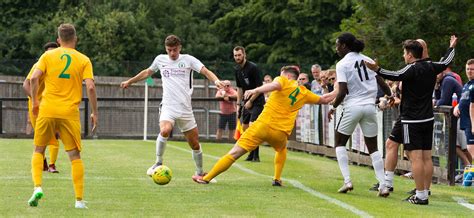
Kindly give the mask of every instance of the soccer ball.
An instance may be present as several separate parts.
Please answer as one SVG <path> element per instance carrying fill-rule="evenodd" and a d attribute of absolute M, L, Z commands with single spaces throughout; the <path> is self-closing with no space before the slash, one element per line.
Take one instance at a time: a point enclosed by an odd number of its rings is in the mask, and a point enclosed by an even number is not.
<path fill-rule="evenodd" d="M 165 185 L 169 183 L 172 177 L 172 173 L 171 169 L 166 166 L 162 165 L 161 165 L 157 167 L 156 167 L 152 176 L 152 178 L 155 183 L 159 185 Z"/>

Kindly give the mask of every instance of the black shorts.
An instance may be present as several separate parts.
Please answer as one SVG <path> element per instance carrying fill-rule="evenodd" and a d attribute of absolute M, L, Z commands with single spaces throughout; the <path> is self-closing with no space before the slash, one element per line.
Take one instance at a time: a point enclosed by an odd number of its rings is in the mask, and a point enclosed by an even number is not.
<path fill-rule="evenodd" d="M 253 105 L 253 107 L 248 110 L 244 108 L 242 109 L 243 111 L 241 117 L 242 124 L 250 124 L 248 123 L 253 122 L 256 120 L 263 110 L 263 105 Z"/>
<path fill-rule="evenodd" d="M 236 113 L 231 113 L 233 114 L 219 114 L 219 123 L 218 128 L 223 130 L 227 127 L 225 126 L 228 125 L 228 129 L 231 130 L 235 130 L 236 126 Z"/>
<path fill-rule="evenodd" d="M 434 122 L 433 120 L 425 122 L 419 123 L 409 123 L 401 122 L 401 120 L 397 120 L 393 128 L 389 138 L 397 143 L 404 144 L 404 149 L 409 151 L 414 150 L 432 150 L 433 134 L 433 128 Z"/>

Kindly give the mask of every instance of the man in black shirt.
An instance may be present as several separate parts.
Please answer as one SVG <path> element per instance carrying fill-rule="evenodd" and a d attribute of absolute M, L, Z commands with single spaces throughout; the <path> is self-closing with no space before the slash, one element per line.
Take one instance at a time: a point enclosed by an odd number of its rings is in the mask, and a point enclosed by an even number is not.
<path fill-rule="evenodd" d="M 381 77 L 394 81 L 403 81 L 402 96 L 400 108 L 400 116 L 401 128 L 397 129 L 393 129 L 390 138 L 395 141 L 399 141 L 403 143 L 410 159 L 416 186 L 416 194 L 410 197 L 408 201 L 414 204 L 428 204 L 428 189 L 432 179 L 433 167 L 431 156 L 432 140 L 434 116 L 433 112 L 432 97 L 437 74 L 445 70 L 454 58 L 454 50 L 457 40 L 456 36 L 451 36 L 450 47 L 447 53 L 440 62 L 427 61 L 422 59 L 423 47 L 417 40 L 406 40 L 403 44 L 404 53 L 403 57 L 408 65 L 396 72 L 387 70 L 381 68 L 375 63 L 364 62 L 370 69 L 377 72 Z"/>
<path fill-rule="evenodd" d="M 258 87 L 263 85 L 263 83 L 260 75 L 260 71 L 257 66 L 253 63 L 246 60 L 246 56 L 245 49 L 241 46 L 236 46 L 233 50 L 234 59 L 237 64 L 235 70 L 235 77 L 238 90 L 237 101 L 237 110 L 239 114 L 240 118 L 242 122 L 244 131 L 256 120 L 262 111 L 265 101 L 263 94 L 253 95 L 250 99 L 243 101 L 243 93 L 248 90 L 254 89 Z M 255 150 L 250 153 L 246 160 L 249 161 L 259 162 L 259 147 L 257 146 Z"/>

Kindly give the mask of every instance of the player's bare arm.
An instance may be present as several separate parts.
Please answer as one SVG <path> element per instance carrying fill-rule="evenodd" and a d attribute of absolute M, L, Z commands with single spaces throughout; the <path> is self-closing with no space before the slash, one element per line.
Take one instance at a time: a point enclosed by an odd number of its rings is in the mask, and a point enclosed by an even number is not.
<path fill-rule="evenodd" d="M 244 99 L 248 99 L 253 96 L 258 96 L 258 94 L 269 92 L 277 90 L 281 90 L 281 86 L 280 83 L 276 82 L 272 82 L 272 83 L 265 84 L 261 86 L 251 90 L 247 90 L 244 94 Z"/>
<path fill-rule="evenodd" d="M 150 76 L 154 73 L 151 69 L 147 68 L 148 69 L 143 70 L 135 76 L 126 81 L 122 82 L 120 85 L 120 87 L 125 89 L 129 87 L 132 84 L 143 80 Z"/>
<path fill-rule="evenodd" d="M 31 97 L 31 90 L 30 81 L 29 79 L 25 79 L 23 83 L 23 89 L 25 93 L 28 97 Z"/>
<path fill-rule="evenodd" d="M 209 70 L 204 66 L 201 70 L 200 73 L 204 75 L 207 79 L 214 83 L 217 87 L 218 88 L 224 88 L 225 84 L 217 78 L 217 77 L 213 72 Z"/>
<path fill-rule="evenodd" d="M 469 112 L 470 119 L 471 123 L 471 126 L 474 126 L 474 103 L 470 103 Z M 474 130 L 474 128 L 471 128 L 471 131 Z"/>
<path fill-rule="evenodd" d="M 39 79 L 41 76 L 43 72 L 41 70 L 37 69 L 35 69 L 32 76 L 31 75 L 30 82 L 31 92 L 30 96 L 32 101 L 32 106 L 33 114 L 34 116 L 38 116 L 39 108 L 38 94 L 39 84 Z"/>
<path fill-rule="evenodd" d="M 91 106 L 92 112 L 90 116 L 91 122 L 93 127 L 92 128 L 92 132 L 93 134 L 96 130 L 98 122 L 98 114 L 97 97 L 96 90 L 94 82 L 94 80 L 90 79 L 85 79 L 87 95 Z"/>
<path fill-rule="evenodd" d="M 374 61 L 376 62 L 371 63 L 373 62 L 369 62 L 364 60 L 366 66 L 371 70 L 378 73 L 380 69 L 380 68 L 376 60 Z"/>
<path fill-rule="evenodd" d="M 376 76 L 377 84 L 378 84 L 384 93 L 385 95 L 390 96 L 392 95 L 391 89 L 390 88 L 386 83 L 383 78 L 377 75 Z"/>
<path fill-rule="evenodd" d="M 338 89 L 336 97 L 334 100 L 333 104 L 333 108 L 328 112 L 328 117 L 330 121 L 332 118 L 332 114 L 336 113 L 335 112 L 335 108 L 341 104 L 345 97 L 348 91 L 347 84 L 346 82 L 338 82 Z"/>

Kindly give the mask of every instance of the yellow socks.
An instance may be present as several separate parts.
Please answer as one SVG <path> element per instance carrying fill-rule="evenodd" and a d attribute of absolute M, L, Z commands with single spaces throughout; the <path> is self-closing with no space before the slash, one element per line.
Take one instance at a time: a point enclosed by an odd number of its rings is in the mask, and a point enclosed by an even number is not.
<path fill-rule="evenodd" d="M 78 159 L 71 161 L 72 175 L 73 184 L 76 197 L 76 200 L 82 200 L 83 198 L 84 184 L 84 167 L 83 163 L 81 159 Z"/>
<path fill-rule="evenodd" d="M 42 180 L 43 162 L 44 158 L 42 154 L 34 152 L 32 156 L 31 166 L 32 166 L 31 170 L 32 174 L 32 178 L 34 183 L 34 186 L 37 187 L 41 186 Z"/>
<path fill-rule="evenodd" d="M 235 161 L 235 159 L 229 154 L 227 154 L 224 156 L 218 161 L 207 175 L 203 177 L 203 180 L 208 181 L 212 180 L 215 177 L 221 173 L 227 170 Z"/>
<path fill-rule="evenodd" d="M 55 163 L 57 159 L 59 150 L 59 146 L 57 145 L 48 145 L 49 149 L 50 157 L 49 164 L 55 164 Z"/>
<path fill-rule="evenodd" d="M 281 176 L 284 165 L 286 160 L 287 154 L 287 149 L 286 147 L 280 151 L 275 153 L 274 164 L 274 179 L 277 180 L 281 180 Z"/>

